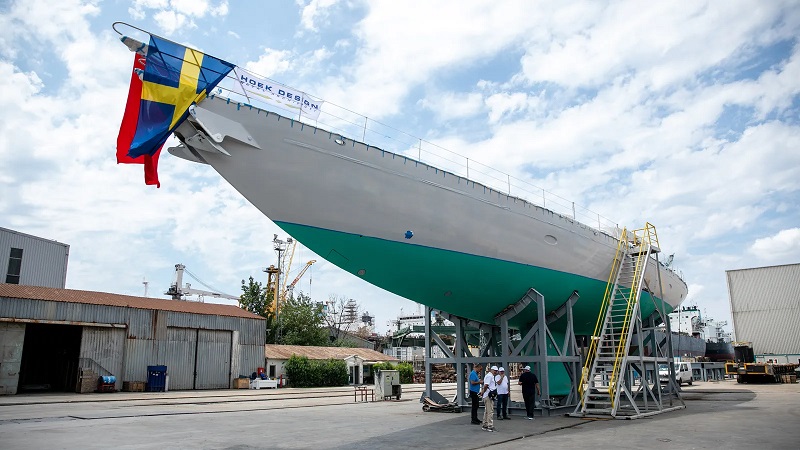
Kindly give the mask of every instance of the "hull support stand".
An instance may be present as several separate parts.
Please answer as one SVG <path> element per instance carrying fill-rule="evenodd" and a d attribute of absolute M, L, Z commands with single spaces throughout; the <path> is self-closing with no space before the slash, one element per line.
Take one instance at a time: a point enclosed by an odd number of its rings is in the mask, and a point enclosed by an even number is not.
<path fill-rule="evenodd" d="M 448 346 L 437 333 L 432 332 L 431 322 L 432 308 L 426 308 L 425 321 L 425 396 L 431 397 L 434 366 L 442 364 L 454 365 L 458 392 L 453 401 L 462 408 L 470 408 L 467 381 L 474 364 L 481 363 L 486 367 L 497 365 L 507 367 L 507 373 L 511 372 L 512 365 L 524 366 L 529 364 L 540 382 L 541 398 L 539 411 L 543 415 L 555 414 L 574 409 L 579 400 L 578 387 L 582 362 L 574 331 L 573 308 L 579 297 L 577 290 L 560 306 L 548 314 L 544 297 L 532 287 L 519 301 L 499 312 L 495 317 L 494 323 L 481 322 L 438 311 L 441 316 L 455 324 L 454 345 Z M 567 375 L 570 386 L 566 395 L 554 395 L 550 383 L 551 373 L 554 369 Z M 532 318 L 535 310 L 536 320 L 522 325 L 519 320 L 513 320 L 523 311 Z M 511 401 L 509 408 L 524 411 L 524 403 Z M 558 321 L 557 330 L 551 330 L 550 326 Z M 519 387 L 514 385 L 511 392 L 518 391 Z"/>

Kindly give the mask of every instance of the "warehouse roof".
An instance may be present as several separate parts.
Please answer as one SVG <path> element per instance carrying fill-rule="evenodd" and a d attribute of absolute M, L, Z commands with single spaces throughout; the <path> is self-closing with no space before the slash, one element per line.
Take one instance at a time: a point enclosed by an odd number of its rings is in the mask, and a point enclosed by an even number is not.
<path fill-rule="evenodd" d="M 50 239 L 37 236 L 1 227 L 0 226 L 0 231 L 8 233 L 23 236 L 32 239 L 40 240 L 67 247 L 70 245 Z"/>
<path fill-rule="evenodd" d="M 326 359 L 343 359 L 355 355 L 367 361 L 384 362 L 382 361 L 398 362 L 396 358 L 384 354 L 371 349 L 361 348 L 308 346 L 267 344 L 265 347 L 265 355 L 267 359 L 289 359 L 292 355 L 303 356 L 313 360 Z"/>
<path fill-rule="evenodd" d="M 236 317 L 256 319 L 263 319 L 262 317 L 244 310 L 236 306 L 210 303 L 140 297 L 101 292 L 31 286 L 0 283 L 0 297 L 14 299 L 26 299 L 101 305 L 142 309 L 160 310 L 198 314 Z"/>

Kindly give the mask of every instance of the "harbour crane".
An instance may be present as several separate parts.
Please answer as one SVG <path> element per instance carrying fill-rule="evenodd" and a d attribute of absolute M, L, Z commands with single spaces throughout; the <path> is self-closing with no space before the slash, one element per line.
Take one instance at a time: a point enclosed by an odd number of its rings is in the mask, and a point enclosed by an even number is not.
<path fill-rule="evenodd" d="M 183 297 L 190 295 L 198 295 L 201 302 L 203 302 L 205 296 L 235 300 L 239 301 L 240 297 L 233 296 L 226 294 L 217 292 L 195 289 L 191 288 L 190 282 L 182 286 L 183 274 L 186 269 L 184 264 L 175 264 L 175 278 L 169 289 L 165 294 L 171 296 L 173 300 L 187 300 Z M 199 279 L 198 281 L 203 284 Z"/>
<path fill-rule="evenodd" d="M 297 245 L 297 241 L 291 238 L 287 238 L 287 244 L 291 243 L 292 245 L 288 265 L 284 264 L 284 268 L 282 272 L 288 275 L 291 270 L 293 259 Z M 288 277 L 284 276 L 282 289 L 282 293 L 280 296 L 281 299 L 285 298 L 286 294 L 287 285 Z"/>
<path fill-rule="evenodd" d="M 289 284 L 288 284 L 284 290 L 281 298 L 281 302 L 285 301 L 286 296 L 288 292 L 292 291 L 295 286 L 301 278 L 310 267 L 310 266 L 316 262 L 316 260 L 309 260 L 306 264 L 301 270 L 294 280 Z"/>

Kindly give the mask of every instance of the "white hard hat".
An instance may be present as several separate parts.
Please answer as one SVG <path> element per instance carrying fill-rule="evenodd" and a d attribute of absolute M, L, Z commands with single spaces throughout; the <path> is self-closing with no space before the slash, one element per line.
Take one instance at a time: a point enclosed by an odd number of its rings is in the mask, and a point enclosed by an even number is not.
<path fill-rule="evenodd" d="M 498 367 L 496 366 L 491 366 L 490 370 L 498 370 Z"/>

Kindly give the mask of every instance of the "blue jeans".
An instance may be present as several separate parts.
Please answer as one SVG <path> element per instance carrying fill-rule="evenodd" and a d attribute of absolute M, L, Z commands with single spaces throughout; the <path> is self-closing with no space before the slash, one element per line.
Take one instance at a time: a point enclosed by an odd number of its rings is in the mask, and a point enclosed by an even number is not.
<path fill-rule="evenodd" d="M 508 408 L 509 394 L 498 394 L 496 402 L 497 417 L 500 418 L 500 417 L 507 418 L 508 416 Z"/>

